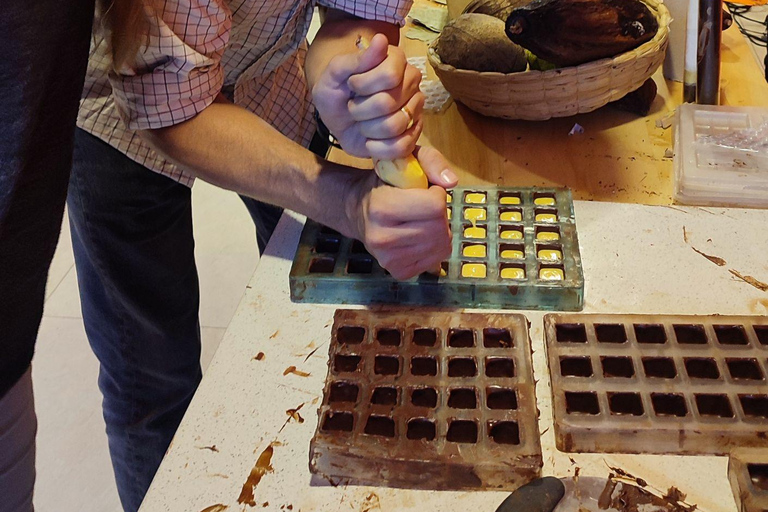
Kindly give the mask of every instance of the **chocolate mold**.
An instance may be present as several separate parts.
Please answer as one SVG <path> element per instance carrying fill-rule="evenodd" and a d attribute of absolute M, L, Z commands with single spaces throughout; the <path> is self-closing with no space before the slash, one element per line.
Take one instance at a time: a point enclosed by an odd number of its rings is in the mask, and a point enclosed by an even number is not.
<path fill-rule="evenodd" d="M 408 281 L 398 281 L 391 277 L 365 249 L 361 243 L 311 221 L 305 225 L 290 274 L 291 299 L 298 302 L 350 304 L 403 304 L 576 311 L 582 309 L 584 283 L 571 195 L 568 189 L 500 188 L 475 188 L 456 188 L 448 194 L 448 217 L 453 236 L 452 255 L 442 265 L 444 275 L 424 274 Z"/>
<path fill-rule="evenodd" d="M 768 447 L 768 347 L 763 336 L 768 325 L 768 317 L 605 315 L 551 314 L 544 318 L 546 342 L 553 396 L 555 435 L 558 449 L 568 452 L 585 452 L 725 455 L 736 447 Z"/>
<path fill-rule="evenodd" d="M 359 484 L 435 490 L 462 489 L 514 489 L 537 477 L 542 465 L 534 382 L 526 319 L 520 315 L 443 312 L 377 312 L 362 310 L 336 310 L 330 346 L 329 369 L 320 408 L 318 426 L 310 447 L 310 470 L 334 483 Z"/>

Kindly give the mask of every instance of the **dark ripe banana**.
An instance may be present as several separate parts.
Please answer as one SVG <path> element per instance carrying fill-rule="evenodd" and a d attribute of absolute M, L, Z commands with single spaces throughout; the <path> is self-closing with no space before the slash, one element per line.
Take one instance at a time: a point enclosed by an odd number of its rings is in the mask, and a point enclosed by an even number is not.
<path fill-rule="evenodd" d="M 506 33 L 512 41 L 527 49 L 538 57 L 559 66 L 571 66 L 617 55 L 630 50 L 653 38 L 658 30 L 658 22 L 646 5 L 638 0 L 535 0 L 529 4 L 512 11 L 506 22 Z"/>

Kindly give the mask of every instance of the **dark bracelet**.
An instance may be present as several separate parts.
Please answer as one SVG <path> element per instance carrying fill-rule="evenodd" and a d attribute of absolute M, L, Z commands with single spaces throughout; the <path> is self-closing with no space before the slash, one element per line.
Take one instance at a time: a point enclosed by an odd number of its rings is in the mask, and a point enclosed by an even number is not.
<path fill-rule="evenodd" d="M 334 136 L 323 122 L 318 113 L 316 109 L 314 115 L 317 127 L 317 131 L 321 138 L 325 141 L 331 146 L 337 148 L 342 149 L 342 148 L 335 136 Z"/>

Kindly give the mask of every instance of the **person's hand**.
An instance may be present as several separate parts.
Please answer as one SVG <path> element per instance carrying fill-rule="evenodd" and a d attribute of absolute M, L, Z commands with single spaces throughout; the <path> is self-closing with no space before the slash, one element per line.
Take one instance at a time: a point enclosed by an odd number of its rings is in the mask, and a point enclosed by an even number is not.
<path fill-rule="evenodd" d="M 368 250 L 395 279 L 402 280 L 411 278 L 423 272 L 434 272 L 440 268 L 440 263 L 450 256 L 452 238 L 446 215 L 446 188 L 453 188 L 457 183 L 457 177 L 449 168 L 448 163 L 438 150 L 424 147 L 416 149 L 416 155 L 433 185 L 428 190 L 418 189 L 397 189 L 382 183 L 373 172 L 360 173 L 361 178 L 346 208 L 354 238 L 362 240 Z"/>
<path fill-rule="evenodd" d="M 378 34 L 371 39 L 369 48 L 353 53 L 338 55 L 331 60 L 312 89 L 313 99 L 321 119 L 346 152 L 354 156 L 387 160 L 401 158 L 413 152 L 422 129 L 421 117 L 424 103 L 424 96 L 419 89 L 421 74 L 419 70 L 407 63 L 404 53 L 399 47 L 388 45 L 388 40 L 383 34 Z"/>

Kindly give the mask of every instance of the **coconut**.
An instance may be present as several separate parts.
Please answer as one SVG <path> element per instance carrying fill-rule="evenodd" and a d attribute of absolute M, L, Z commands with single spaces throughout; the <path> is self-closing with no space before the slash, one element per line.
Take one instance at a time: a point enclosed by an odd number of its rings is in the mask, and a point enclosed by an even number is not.
<path fill-rule="evenodd" d="M 499 19 L 488 15 L 471 13 L 463 14 L 445 26 L 436 44 L 436 51 L 443 63 L 453 66 L 458 69 L 472 70 L 482 72 L 493 72 L 508 73 L 526 71 L 527 61 L 524 50 L 516 44 L 510 41 L 505 32 L 505 23 Z"/>

